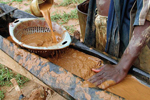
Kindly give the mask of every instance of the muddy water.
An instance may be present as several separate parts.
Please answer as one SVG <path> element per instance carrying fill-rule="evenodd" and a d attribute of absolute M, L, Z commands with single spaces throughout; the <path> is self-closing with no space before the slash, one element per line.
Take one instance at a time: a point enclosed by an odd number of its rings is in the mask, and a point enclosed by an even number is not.
<path fill-rule="evenodd" d="M 51 62 L 64 68 L 70 72 L 86 80 L 90 77 L 94 75 L 95 73 L 92 71 L 90 70 L 93 68 L 97 68 L 101 66 L 102 66 L 103 62 L 102 60 L 95 57 L 91 56 L 88 55 L 73 49 L 68 48 L 65 53 L 59 54 L 59 57 L 48 58 L 50 62 Z M 149 100 L 150 96 L 150 88 L 140 83 L 137 79 L 130 75 L 128 75 L 122 82 L 107 89 L 107 91 L 109 91 L 127 99 L 128 100 Z M 91 84 L 89 85 L 88 82 L 84 82 L 86 83 L 82 86 L 88 87 L 87 86 L 91 86 Z M 93 88 L 93 85 L 92 86 Z"/>
<path fill-rule="evenodd" d="M 21 41 L 22 42 L 31 46 L 39 46 L 46 47 L 51 46 L 56 44 L 62 40 L 62 36 L 59 34 L 53 31 L 51 19 L 50 14 L 50 10 L 52 6 L 52 4 L 47 2 L 44 3 L 39 5 L 40 10 L 48 25 L 51 31 L 52 32 L 40 33 L 36 33 L 28 35 L 22 36 Z"/>
<path fill-rule="evenodd" d="M 150 96 L 150 88 L 142 84 L 134 77 L 130 75 L 128 75 L 123 81 L 118 84 L 111 87 L 107 89 L 109 91 L 125 98 L 128 100 L 149 100 Z"/>
<path fill-rule="evenodd" d="M 93 68 L 97 68 L 101 66 L 102 62 L 102 60 L 98 59 L 98 58 L 87 55 L 79 51 L 73 49 L 67 48 L 65 52 L 66 53 L 59 54 L 58 56 L 60 57 L 56 57 L 48 58 L 50 62 L 54 62 L 53 63 L 58 65 L 62 67 L 76 75 L 85 79 L 87 79 L 91 76 L 95 74 L 91 69 Z"/>
<path fill-rule="evenodd" d="M 56 32 L 54 32 L 56 39 L 57 42 L 55 43 L 51 42 L 53 41 L 51 37 L 49 32 L 45 32 L 47 33 L 35 33 L 23 36 L 21 39 L 21 43 L 22 42 L 31 46 L 35 46 L 40 47 L 38 46 L 42 47 L 46 47 L 54 45 L 60 42 L 62 39 L 60 34 Z"/>
<path fill-rule="evenodd" d="M 50 10 L 52 6 L 52 4 L 47 2 L 46 2 L 44 3 L 43 3 L 39 5 L 40 9 L 40 10 L 48 25 L 51 31 L 53 42 L 56 43 L 57 42 L 56 39 L 55 35 L 53 31 L 51 19 L 50 14 Z"/>

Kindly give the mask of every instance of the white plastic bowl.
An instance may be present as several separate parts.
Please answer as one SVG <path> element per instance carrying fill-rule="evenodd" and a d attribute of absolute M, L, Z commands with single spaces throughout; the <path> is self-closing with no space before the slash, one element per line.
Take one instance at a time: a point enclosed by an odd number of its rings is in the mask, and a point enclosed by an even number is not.
<path fill-rule="evenodd" d="M 32 34 L 38 32 L 44 33 L 45 32 L 50 32 L 50 29 L 49 29 L 47 24 L 45 20 L 44 19 L 34 18 L 25 18 L 21 19 L 18 19 L 13 22 L 9 24 L 9 29 L 10 35 L 15 42 L 22 47 L 27 48 L 27 49 L 35 51 L 35 53 L 40 52 L 45 52 L 51 50 L 56 50 L 65 48 L 69 46 L 71 42 L 71 38 L 69 34 L 64 27 L 57 24 L 58 23 L 52 22 L 52 24 L 53 30 L 57 32 L 62 35 L 62 41 L 58 43 L 55 45 L 47 47 L 40 47 L 32 46 L 25 44 L 21 42 L 20 42 L 22 35 Z"/>

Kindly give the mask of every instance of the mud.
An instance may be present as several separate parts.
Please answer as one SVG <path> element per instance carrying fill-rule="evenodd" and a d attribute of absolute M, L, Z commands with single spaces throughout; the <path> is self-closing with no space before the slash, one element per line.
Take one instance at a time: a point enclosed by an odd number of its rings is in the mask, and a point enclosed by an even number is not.
<path fill-rule="evenodd" d="M 100 91 L 102 92 L 96 92 L 97 96 L 98 95 L 100 99 L 109 100 L 122 100 L 117 96 L 115 96 L 111 94 L 106 93 L 105 91 Z"/>
<path fill-rule="evenodd" d="M 73 76 L 71 73 L 67 72 L 59 74 L 57 74 L 53 71 L 50 72 L 49 71 L 47 75 L 49 75 L 56 78 L 56 83 L 58 84 L 55 84 L 59 86 L 58 87 L 65 89 L 69 89 L 72 83 L 73 84 L 74 84 L 72 79 L 71 79 Z M 53 81 L 54 81 L 54 80 L 53 79 Z"/>
<path fill-rule="evenodd" d="M 85 97 L 87 100 L 91 100 L 91 96 L 87 93 L 85 92 L 84 91 Z"/>
<path fill-rule="evenodd" d="M 142 84 L 134 77 L 130 75 L 128 75 L 123 81 L 118 84 L 111 87 L 107 89 L 109 91 L 116 94 L 129 100 L 148 100 L 150 97 L 150 88 Z"/>
<path fill-rule="evenodd" d="M 99 59 L 95 57 L 91 56 L 88 55 L 78 51 L 79 50 L 70 49 L 72 48 L 67 48 L 65 52 L 65 53 L 57 55 L 60 57 L 58 58 L 56 57 L 48 58 L 50 62 L 51 62 L 66 69 L 67 70 L 72 73 L 79 76 L 80 77 L 85 78 L 83 79 L 87 79 L 89 78 L 95 74 L 91 69 L 93 68 L 97 68 L 101 66 L 102 64 L 102 60 Z"/>
<path fill-rule="evenodd" d="M 93 68 L 97 68 L 102 66 L 103 65 L 103 61 L 102 60 L 86 54 L 70 48 L 69 47 L 66 51 L 66 53 L 60 54 L 59 55 L 57 58 L 53 57 L 54 58 L 48 58 L 50 62 L 51 62 L 64 68 L 70 72 L 86 80 L 95 74 L 91 69 Z M 134 100 L 148 100 L 149 97 L 150 99 L 150 88 L 142 84 L 134 77 L 130 75 L 128 75 L 123 81 L 116 85 L 112 86 L 106 90 L 110 92 L 125 98 L 125 99 Z M 103 93 L 104 96 L 100 98 L 104 98 L 104 100 L 111 100 L 109 99 L 116 100 L 120 98 L 114 97 L 105 93 Z M 109 83 L 116 83 L 112 80 L 105 82 L 101 85 L 100 84 L 99 88 L 103 88 L 109 86 Z M 92 84 L 86 81 L 81 84 L 83 84 L 82 87 L 94 87 L 96 86 Z M 80 80 L 76 80 L 76 83 L 80 82 L 78 81 Z M 96 94 L 100 94 L 102 96 L 101 92 L 100 92 Z"/>
<path fill-rule="evenodd" d="M 50 10 L 53 4 L 54 3 L 50 3 L 46 1 L 45 2 L 39 5 L 40 10 L 48 25 L 51 31 L 52 42 L 54 43 L 58 43 L 57 42 L 55 35 L 53 31 L 52 25 L 51 16 L 49 15 L 51 15 L 50 11 L 52 10 Z M 50 34 L 50 33 L 49 32 L 49 34 Z"/>
<path fill-rule="evenodd" d="M 50 71 L 50 66 L 48 64 L 46 67 L 42 68 L 41 73 L 40 71 L 40 75 L 42 78 L 44 74 Z"/>
<path fill-rule="evenodd" d="M 23 43 L 31 46 L 42 47 L 46 47 L 50 46 L 55 45 L 61 41 L 62 39 L 62 37 L 59 33 L 55 32 L 54 33 L 56 37 L 56 43 L 53 43 L 53 41 L 51 33 L 47 32 L 43 33 L 35 33 L 23 36 L 22 35 L 21 42 L 23 42 Z"/>

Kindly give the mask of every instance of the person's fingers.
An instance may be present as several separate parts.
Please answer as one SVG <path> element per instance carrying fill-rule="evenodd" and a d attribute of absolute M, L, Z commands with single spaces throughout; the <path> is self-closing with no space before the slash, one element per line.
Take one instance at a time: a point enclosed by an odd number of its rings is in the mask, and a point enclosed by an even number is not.
<path fill-rule="evenodd" d="M 106 72 L 102 71 L 100 72 L 93 76 L 97 77 L 100 77 L 104 75 L 105 73 Z"/>
<path fill-rule="evenodd" d="M 94 83 L 97 87 L 98 86 L 104 82 L 105 80 L 106 82 L 106 79 L 102 79 L 97 81 Z"/>
<path fill-rule="evenodd" d="M 87 80 L 92 83 L 93 83 L 97 81 L 97 80 L 101 80 L 104 76 L 104 72 L 100 72 L 98 73 L 90 78 L 90 79 Z"/>
<path fill-rule="evenodd" d="M 104 66 L 103 66 L 99 68 L 92 68 L 92 72 L 93 71 L 97 73 L 103 70 Z"/>
<path fill-rule="evenodd" d="M 113 80 L 108 80 L 106 81 L 105 81 L 98 86 L 99 88 L 104 89 L 105 89 L 116 84 L 117 83 Z"/>

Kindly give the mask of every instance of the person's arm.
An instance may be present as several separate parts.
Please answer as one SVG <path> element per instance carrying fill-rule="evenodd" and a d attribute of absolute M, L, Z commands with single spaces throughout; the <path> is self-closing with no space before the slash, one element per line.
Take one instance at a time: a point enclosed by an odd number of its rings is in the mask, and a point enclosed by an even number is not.
<path fill-rule="evenodd" d="M 110 86 L 114 85 L 122 81 L 126 76 L 129 70 L 136 59 L 140 53 L 142 49 L 147 43 L 148 40 L 149 42 L 150 36 L 150 21 L 146 21 L 144 25 L 140 26 L 136 26 L 134 29 L 133 35 L 130 41 L 128 46 L 125 51 L 118 64 L 117 65 L 113 65 L 107 64 L 97 69 L 91 69 L 95 72 L 97 72 L 97 74 L 93 76 L 89 79 L 87 80 L 89 81 L 97 86 L 98 86 L 103 89 L 105 89 Z"/>

